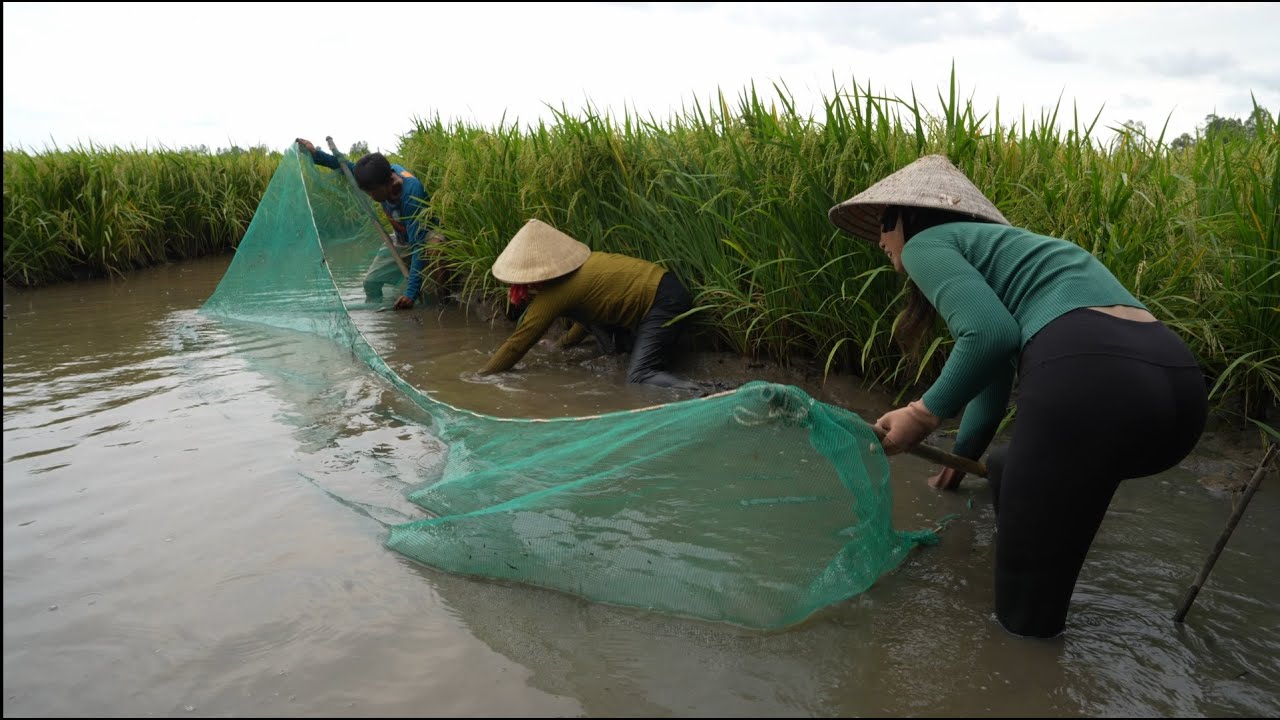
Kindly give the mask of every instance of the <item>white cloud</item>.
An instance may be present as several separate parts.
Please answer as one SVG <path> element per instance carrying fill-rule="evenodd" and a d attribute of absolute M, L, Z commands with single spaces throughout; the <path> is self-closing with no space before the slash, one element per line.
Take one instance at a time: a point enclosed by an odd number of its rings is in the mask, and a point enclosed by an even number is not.
<path fill-rule="evenodd" d="M 1017 43 L 1018 48 L 1030 58 L 1051 63 L 1078 63 L 1086 60 L 1088 56 L 1073 47 L 1056 34 L 1032 31 L 1022 34 Z"/>
<path fill-rule="evenodd" d="M 1167 53 L 1157 56 L 1149 56 L 1143 60 L 1150 71 L 1156 74 L 1174 77 L 1192 77 L 1221 75 L 1237 70 L 1238 62 L 1226 52 L 1201 53 L 1195 49 L 1172 53 Z"/>
<path fill-rule="evenodd" d="M 854 81 L 906 96 L 914 89 L 935 108 L 937 91 L 946 89 L 953 60 L 963 92 L 985 113 L 999 100 L 1002 117 L 1035 116 L 1062 97 L 1067 118 L 1074 102 L 1089 119 L 1102 108 L 1101 127 L 1132 119 L 1176 133 L 1192 130 L 1210 112 L 1243 114 L 1239 99 L 1253 91 L 1264 108 L 1280 109 L 1280 62 L 1270 30 L 1280 25 L 1280 8 L 1274 5 L 908 3 L 904 4 L 734 3 L 462 4 L 8 4 L 4 6 L 4 145 L 32 148 L 90 142 L 120 146 L 265 144 L 279 149 L 299 135 L 318 141 L 330 133 L 344 149 L 357 139 L 390 151 L 418 116 L 489 124 L 551 117 L 547 105 L 579 111 L 588 99 L 601 108 L 629 107 L 658 117 L 722 90 L 733 99 L 754 80 L 763 92 L 784 81 L 803 110 L 819 109 L 818 96 Z"/>

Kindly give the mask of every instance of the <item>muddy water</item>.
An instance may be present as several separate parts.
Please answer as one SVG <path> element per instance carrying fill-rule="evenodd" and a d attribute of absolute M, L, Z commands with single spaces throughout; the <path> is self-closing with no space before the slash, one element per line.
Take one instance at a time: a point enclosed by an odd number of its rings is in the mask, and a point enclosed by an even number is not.
<path fill-rule="evenodd" d="M 1255 497 L 1183 628 L 1169 619 L 1231 510 L 1230 494 L 1206 490 L 1188 468 L 1122 486 L 1082 573 L 1066 635 L 1048 642 L 1007 637 L 991 619 L 992 518 L 985 483 L 976 480 L 955 494 L 936 494 L 923 484 L 929 467 L 913 457 L 895 458 L 897 525 L 915 529 L 957 512 L 940 545 L 921 549 L 863 596 L 785 633 L 763 634 L 594 605 L 558 593 L 470 580 L 423 569 L 383 547 L 379 522 L 419 516 L 402 494 L 445 450 L 422 429 L 420 413 L 346 351 L 318 338 L 212 321 L 195 313 L 226 269 L 222 258 L 137 273 L 129 278 L 10 293 L 4 340 L 4 715 L 433 715 L 1116 715 L 1275 715 L 1280 712 L 1280 498 L 1267 486 Z M 473 372 L 510 329 L 451 309 L 361 314 L 360 321 L 396 371 L 446 402 L 492 414 L 516 416 L 580 415 L 670 401 L 672 391 L 625 387 L 618 361 L 537 349 L 520 373 L 480 379 Z M 735 359 L 703 356 L 682 368 L 695 379 L 807 381 L 781 370 L 745 367 Z M 824 389 L 806 389 L 869 416 L 885 409 L 891 400 L 836 382 Z M 1220 459 L 1204 455 L 1186 464 L 1197 469 Z"/>

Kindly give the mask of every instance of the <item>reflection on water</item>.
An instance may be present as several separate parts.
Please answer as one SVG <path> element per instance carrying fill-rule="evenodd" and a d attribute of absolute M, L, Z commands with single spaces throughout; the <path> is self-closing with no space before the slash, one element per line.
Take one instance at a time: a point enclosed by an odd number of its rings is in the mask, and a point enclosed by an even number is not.
<path fill-rule="evenodd" d="M 959 512 L 938 546 L 920 549 L 869 592 L 788 632 L 764 634 L 601 606 L 549 591 L 457 577 L 422 568 L 382 547 L 382 524 L 422 516 L 404 497 L 405 490 L 436 475 L 445 452 L 422 412 L 343 349 L 307 335 L 214 321 L 194 313 L 222 276 L 225 258 L 141 272 L 129 278 L 11 293 L 4 345 L 4 706 L 6 715 L 733 715 L 1274 715 L 1280 712 L 1280 563 L 1274 549 L 1278 502 L 1266 489 L 1256 496 L 1183 628 L 1169 620 L 1231 510 L 1228 496 L 1206 492 L 1184 469 L 1122 486 L 1083 572 L 1065 637 L 1032 643 L 1006 636 L 991 619 L 992 516 L 982 481 L 956 494 L 937 494 L 922 484 L 928 468 L 915 458 L 895 458 L 896 523 L 910 529 Z M 580 415 L 670 401 L 671 391 L 626 387 L 617 360 L 536 350 L 522 372 L 480 379 L 473 372 L 511 329 L 453 310 L 398 313 L 356 310 L 359 321 L 399 374 L 448 403 L 506 416 Z M 887 408 L 888 399 L 854 394 L 843 400 L 859 412 Z"/>

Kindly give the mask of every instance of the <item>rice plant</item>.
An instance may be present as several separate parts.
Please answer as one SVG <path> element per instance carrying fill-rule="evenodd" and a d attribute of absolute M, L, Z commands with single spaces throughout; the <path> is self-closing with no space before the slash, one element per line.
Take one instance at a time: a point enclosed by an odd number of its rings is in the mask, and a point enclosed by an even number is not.
<path fill-rule="evenodd" d="M 37 154 L 6 150 L 4 157 L 4 276 L 7 283 L 24 286 L 71 278 L 123 273 L 135 268 L 232 249 L 246 230 L 279 157 L 261 150 L 220 155 L 189 151 L 130 151 L 92 146 Z"/>
<path fill-rule="evenodd" d="M 697 297 L 692 314 L 701 335 L 744 356 L 811 362 L 828 371 L 851 372 L 910 394 L 935 377 L 951 343 L 942 325 L 919 364 L 906 359 L 891 338 L 904 283 L 874 246 L 839 233 L 827 220 L 827 209 L 925 154 L 944 153 L 975 182 L 1015 225 L 1075 242 L 1095 253 L 1138 298 L 1187 339 L 1206 370 L 1216 402 L 1241 401 L 1244 412 L 1261 419 L 1280 393 L 1280 136 L 1273 113 L 1258 107 L 1246 133 L 1207 133 L 1191 142 L 1167 142 L 1131 128 L 1102 128 L 1095 116 L 1058 106 L 1035 116 L 1008 117 L 998 106 L 983 112 L 961 94 L 953 70 L 950 86 L 930 96 L 893 97 L 866 84 L 834 85 L 817 115 L 800 113 L 785 85 L 690 102 L 672 117 L 604 114 L 589 105 L 577 114 L 562 108 L 550 120 L 524 126 L 505 120 L 493 128 L 416 118 L 394 157 L 424 180 L 448 238 L 443 259 L 460 275 L 466 291 L 501 302 L 506 290 L 488 271 L 509 238 L 531 217 L 543 219 L 595 248 L 647 258 L 677 272 Z M 5 153 L 5 279 L 23 285 L 89 273 L 120 272 L 146 264 L 231 248 L 242 234 L 277 161 L 274 155 L 251 153 L 230 157 L 184 152 L 130 152 L 92 147 L 39 155 Z M 1116 129 L 1115 139 L 1102 142 L 1103 131 Z"/>
<path fill-rule="evenodd" d="M 1186 337 L 1210 376 L 1215 399 L 1243 396 L 1255 417 L 1274 401 L 1280 382 L 1280 279 L 1277 275 L 1280 199 L 1280 135 L 1265 109 L 1252 136 L 1206 137 L 1182 147 L 1126 129 L 1104 144 L 1098 118 L 1055 107 L 1037 117 L 1003 118 L 999 107 L 982 113 L 959 93 L 954 75 L 950 87 L 938 93 L 931 113 L 922 97 L 890 97 L 867 84 L 833 89 L 817 117 L 799 114 L 786 86 L 775 86 L 767 97 L 751 86 L 734 101 L 720 94 L 714 103 L 692 102 L 674 117 L 606 116 L 589 106 L 576 115 L 561 109 L 550 123 L 479 128 L 418 120 L 399 148 L 403 161 L 425 178 L 450 240 L 447 259 L 464 273 L 468 290 L 500 299 L 503 289 L 487 271 L 505 243 L 529 216 L 544 219 L 598 249 L 644 256 L 678 272 L 696 295 L 695 319 L 727 349 L 781 361 L 802 358 L 912 392 L 936 374 L 951 342 L 942 326 L 920 366 L 907 361 L 890 337 L 903 286 L 876 247 L 836 232 L 826 218 L 828 208 L 927 153 L 944 153 L 985 192 L 1014 224 L 1073 241 L 1095 253 L 1145 304 Z"/>

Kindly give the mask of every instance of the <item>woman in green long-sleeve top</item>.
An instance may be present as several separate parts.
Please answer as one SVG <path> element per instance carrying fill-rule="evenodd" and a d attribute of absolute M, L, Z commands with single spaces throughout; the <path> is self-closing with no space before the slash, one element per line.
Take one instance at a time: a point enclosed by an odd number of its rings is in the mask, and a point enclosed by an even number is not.
<path fill-rule="evenodd" d="M 987 449 L 1005 412 L 1016 375 L 1019 386 L 1018 414 L 1010 444 L 991 453 L 988 466 L 997 518 L 995 584 L 995 614 L 1005 629 L 1022 636 L 1051 637 L 1063 632 L 1073 589 L 1086 555 L 1120 481 L 1157 474 L 1179 463 L 1196 445 L 1207 419 L 1207 395 L 1203 372 L 1183 341 L 1148 311 L 1092 254 L 1074 243 L 1010 226 L 998 209 L 945 156 L 925 156 L 829 211 L 831 221 L 846 232 L 879 244 L 897 270 L 911 278 L 911 299 L 899 323 L 899 340 L 915 349 L 940 314 L 955 340 L 940 376 L 920 398 L 878 419 L 888 454 L 903 452 L 924 439 L 944 419 L 963 413 L 954 452 L 976 460 Z M 964 476 L 951 468 L 929 479 L 934 486 L 953 490 Z"/>

